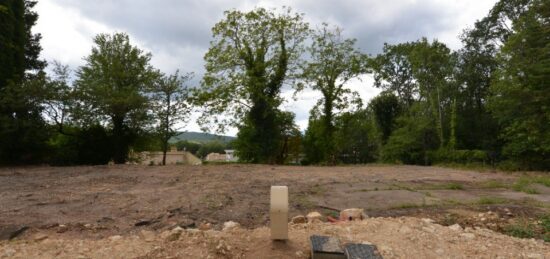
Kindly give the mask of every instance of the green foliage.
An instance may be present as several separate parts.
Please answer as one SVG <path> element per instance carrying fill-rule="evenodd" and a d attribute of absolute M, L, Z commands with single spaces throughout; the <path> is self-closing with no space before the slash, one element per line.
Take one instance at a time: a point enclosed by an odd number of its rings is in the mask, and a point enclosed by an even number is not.
<path fill-rule="evenodd" d="M 185 122 L 191 110 L 191 108 L 188 103 L 188 88 L 185 84 L 193 76 L 190 73 L 180 76 L 178 70 L 176 73 L 170 76 L 162 75 L 153 86 L 151 90 L 151 95 L 150 105 L 152 109 L 154 121 L 157 125 L 155 128 L 155 133 L 159 138 L 161 145 L 161 150 L 163 153 L 162 165 L 166 165 L 166 154 L 169 148 L 169 140 L 178 134 L 178 126 L 181 127 L 181 124 Z"/>
<path fill-rule="evenodd" d="M 403 102 L 407 107 L 411 106 L 419 92 L 418 86 L 413 75 L 412 65 L 410 61 L 410 55 L 412 48 L 412 43 L 404 43 L 392 45 L 385 43 L 383 49 L 383 53 L 378 55 L 374 58 L 369 60 L 369 66 L 372 70 L 375 83 L 374 82 L 375 87 L 381 88 L 385 91 L 395 93 Z"/>
<path fill-rule="evenodd" d="M 320 133 L 316 142 L 322 142 L 323 149 L 319 149 L 321 160 L 334 165 L 336 158 L 335 154 L 336 144 L 334 137 L 334 113 L 349 108 L 350 105 L 361 105 L 358 93 L 344 86 L 350 80 L 356 78 L 360 75 L 365 72 L 364 65 L 365 55 L 356 49 L 355 45 L 356 39 L 344 39 L 341 34 L 341 29 L 337 28 L 331 29 L 327 24 L 323 24 L 323 27 L 313 34 L 313 44 L 308 48 L 310 59 L 304 70 L 303 77 L 304 81 L 314 90 L 320 91 L 323 97 L 317 103 L 313 110 L 320 110 L 321 114 L 320 118 L 322 122 Z"/>
<path fill-rule="evenodd" d="M 224 19 L 216 24 L 212 30 L 214 38 L 208 51 L 205 56 L 206 70 L 201 87 L 195 94 L 195 102 L 203 108 L 203 115 L 198 122 L 205 128 L 209 125 L 217 126 L 218 131 L 222 131 L 227 124 L 239 127 L 238 141 L 235 146 L 241 159 L 251 162 L 272 163 L 278 161 L 285 126 L 280 123 L 285 122 L 285 116 L 277 109 L 282 102 L 280 95 L 281 88 L 297 71 L 303 49 L 302 44 L 309 32 L 308 26 L 303 20 L 302 15 L 293 13 L 289 7 L 278 14 L 260 7 L 249 12 L 234 11 L 226 11 Z"/>
<path fill-rule="evenodd" d="M 41 48 L 39 44 L 40 34 L 32 34 L 32 28 L 36 23 L 38 16 L 32 9 L 37 1 L 9 0 L 1 2 L 0 21 L 0 68 L 0 162 L 12 164 L 41 162 L 48 150 L 46 143 L 49 132 L 46 128 L 46 124 L 41 115 L 42 109 L 40 104 L 45 88 L 45 76 L 42 70 L 47 63 L 38 59 Z"/>
<path fill-rule="evenodd" d="M 99 125 L 93 125 L 85 129 L 73 128 L 67 128 L 65 134 L 57 133 L 48 141 L 52 151 L 49 156 L 48 162 L 53 165 L 79 165 L 83 164 L 88 165 L 94 165 L 107 164 L 110 160 L 112 156 L 112 140 L 107 130 L 103 127 Z"/>
<path fill-rule="evenodd" d="M 433 163 L 454 163 L 465 164 L 478 163 L 483 164 L 487 163 L 489 159 L 486 151 L 480 150 L 461 150 L 443 149 L 439 149 L 434 151 L 429 152 L 430 161 Z"/>
<path fill-rule="evenodd" d="M 372 99 L 369 104 L 369 107 L 373 112 L 377 127 L 381 133 L 381 139 L 384 144 L 396 127 L 396 121 L 397 117 L 401 114 L 402 110 L 400 102 L 398 98 L 390 92 L 384 91 L 379 95 Z"/>
<path fill-rule="evenodd" d="M 187 140 L 183 140 L 175 143 L 175 145 L 177 148 L 177 149 L 182 151 L 184 150 L 196 155 L 198 150 L 201 148 L 202 144 L 197 143 L 188 141 Z"/>
<path fill-rule="evenodd" d="M 546 1 L 533 1 L 528 11 L 522 14 L 513 24 L 514 33 L 508 37 L 498 58 L 502 64 L 496 73 L 494 81 L 491 86 L 492 95 L 489 101 L 491 110 L 502 127 L 501 136 L 504 141 L 503 153 L 507 158 L 517 161 L 523 168 L 532 169 L 550 169 L 550 105 L 550 93 L 548 89 L 548 82 L 550 78 L 550 42 L 548 38 L 550 34 L 550 25 L 547 19 L 540 18 L 550 16 L 550 4 Z"/>
<path fill-rule="evenodd" d="M 111 35 L 103 34 L 97 35 L 94 39 L 95 44 L 90 55 L 85 58 L 86 64 L 77 71 L 78 79 L 76 85 L 77 94 L 79 101 L 74 114 L 82 125 L 91 125 L 109 121 L 110 133 L 113 137 L 113 159 L 115 163 L 122 163 L 126 162 L 130 146 L 135 142 L 140 132 L 149 122 L 148 110 L 150 103 L 146 93 L 158 77 L 158 73 L 150 64 L 151 54 L 144 54 L 142 50 L 130 44 L 128 35 L 121 33 Z"/>
<path fill-rule="evenodd" d="M 362 164 L 376 161 L 378 157 L 379 140 L 378 139 L 377 132 L 373 123 L 372 115 L 366 110 L 360 110 L 353 112 L 347 112 L 337 116 L 335 125 L 337 130 L 334 138 L 336 143 L 335 148 L 339 162 L 358 164 Z"/>
<path fill-rule="evenodd" d="M 381 151 L 381 155 L 382 161 L 395 163 L 416 164 L 421 164 L 426 165 L 430 163 L 428 155 L 428 151 L 436 149 L 439 145 L 439 141 L 435 125 L 434 119 L 421 103 L 417 103 L 411 107 L 408 113 L 398 118 L 397 121 L 398 128 L 392 133 L 387 142 L 383 147 Z"/>
<path fill-rule="evenodd" d="M 214 141 L 215 142 L 209 142 L 201 145 L 199 149 L 197 150 L 196 154 L 199 158 L 204 159 L 208 154 L 213 153 L 219 153 L 223 154 L 225 153 L 226 145 L 223 143 L 218 142 Z"/>
<path fill-rule="evenodd" d="M 375 161 L 377 158 L 379 143 L 377 132 L 373 123 L 372 115 L 366 110 L 360 110 L 342 113 L 335 118 L 334 139 L 334 149 L 330 151 L 324 151 L 328 148 L 327 142 L 322 138 L 323 134 L 323 123 L 322 119 L 311 116 L 309 122 L 304 138 L 304 149 L 305 157 L 304 164 L 314 164 L 331 162 L 326 160 L 324 154 L 329 153 L 334 154 L 335 158 L 334 162 L 349 163 L 366 163 Z"/>
<path fill-rule="evenodd" d="M 539 176 L 523 176 L 521 177 L 514 183 L 513 188 L 514 190 L 524 192 L 530 194 L 536 194 L 539 192 L 532 186 L 535 184 L 539 184 L 548 187 L 550 187 L 550 177 L 548 176 L 541 175 Z"/>

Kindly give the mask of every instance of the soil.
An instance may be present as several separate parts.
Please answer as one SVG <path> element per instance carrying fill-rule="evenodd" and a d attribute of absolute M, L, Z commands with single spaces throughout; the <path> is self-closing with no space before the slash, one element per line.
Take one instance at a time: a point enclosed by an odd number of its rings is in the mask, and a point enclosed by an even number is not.
<path fill-rule="evenodd" d="M 161 233 L 143 230 L 139 234 L 124 236 L 113 236 L 103 239 L 86 241 L 60 238 L 50 238 L 44 235 L 36 234 L 33 239 L 13 241 L 10 243 L 0 242 L 0 257 L 27 258 L 236 258 L 310 258 L 308 237 L 313 234 L 331 236 L 339 238 L 341 243 L 362 243 L 375 245 L 383 258 L 541 258 L 550 258 L 550 245 L 540 240 L 514 238 L 481 228 L 467 228 L 463 229 L 459 226 L 447 227 L 433 223 L 428 219 L 403 217 L 399 218 L 371 218 L 361 221 L 336 224 L 326 223 L 303 224 L 289 225 L 289 238 L 286 242 L 270 240 L 269 228 L 246 229 L 236 228 L 224 231 L 202 231 L 195 229 L 165 231 Z"/>
<path fill-rule="evenodd" d="M 74 167 L 32 167 L 0 168 L 0 241 L 0 249 L 9 249 L 13 245 L 17 251 L 27 246 L 41 246 L 43 241 L 35 235 L 46 235 L 47 245 L 65 244 L 74 245 L 87 239 L 86 244 L 102 246 L 113 236 L 122 235 L 124 246 L 134 247 L 136 251 L 121 257 L 132 257 L 140 255 L 164 256 L 154 251 L 157 244 L 140 240 L 143 231 L 157 235 L 178 226 L 192 230 L 207 221 L 218 231 L 226 221 L 237 221 L 251 236 L 269 235 L 262 227 L 268 225 L 269 189 L 271 185 L 288 185 L 290 194 L 290 217 L 316 210 L 326 215 L 337 214 L 337 210 L 353 207 L 363 208 L 370 217 L 392 217 L 411 216 L 419 218 L 428 217 L 443 225 L 459 224 L 471 227 L 481 227 L 499 231 L 514 218 L 534 218 L 549 211 L 550 191 L 548 187 L 538 186 L 539 194 L 527 194 L 510 190 L 518 175 L 493 172 L 482 172 L 435 167 L 374 165 L 368 166 L 314 167 L 230 164 L 225 165 L 181 166 L 139 166 L 135 165 Z M 488 212 L 499 214 L 498 220 L 491 220 L 478 214 Z M 304 240 L 300 245 L 290 242 L 284 246 L 295 245 L 296 251 L 301 251 Z M 174 242 L 160 248 L 170 250 Z M 489 189 L 486 183 L 500 183 Z M 490 204 L 478 202 L 480 198 L 488 200 Z M 402 219 L 386 219 L 391 223 Z M 253 245 L 245 245 L 249 249 L 255 249 Z M 242 255 L 251 255 L 245 250 Z M 366 226 L 358 225 L 359 230 Z"/>

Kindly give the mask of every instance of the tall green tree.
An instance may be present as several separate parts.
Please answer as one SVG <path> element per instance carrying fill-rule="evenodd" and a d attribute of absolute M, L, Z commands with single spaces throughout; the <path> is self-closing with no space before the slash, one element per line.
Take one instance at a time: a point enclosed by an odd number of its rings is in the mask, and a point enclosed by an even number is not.
<path fill-rule="evenodd" d="M 414 101 L 418 99 L 419 89 L 413 74 L 412 65 L 410 61 L 410 54 L 413 48 L 413 43 L 403 43 L 392 45 L 385 43 L 383 48 L 383 52 L 375 57 L 369 60 L 369 66 L 372 70 L 373 76 L 375 81 L 373 86 L 395 93 L 406 107 L 410 107 Z"/>
<path fill-rule="evenodd" d="M 430 104 L 429 108 L 436 120 L 436 125 L 441 148 L 449 142 L 454 142 L 455 140 L 450 140 L 450 133 L 446 133 L 446 121 L 450 121 L 446 115 L 451 113 L 452 108 L 457 92 L 454 76 L 454 70 L 456 62 L 456 55 L 444 44 L 436 40 L 431 43 L 425 38 L 414 43 L 410 56 L 410 60 L 414 77 L 418 83 L 420 98 Z M 453 126 L 453 121 L 449 123 Z M 448 130 L 452 132 L 453 128 Z"/>
<path fill-rule="evenodd" d="M 206 70 L 202 83 L 202 88 L 197 91 L 196 96 L 197 104 L 204 107 L 203 114 L 199 121 L 205 128 L 212 125 L 217 127 L 218 131 L 223 131 L 226 125 L 239 127 L 238 140 L 235 144 L 239 158 L 245 161 L 271 163 L 275 162 L 278 155 L 284 129 L 280 124 L 282 115 L 278 108 L 283 101 L 280 95 L 284 83 L 293 78 L 296 73 L 303 49 L 303 43 L 309 32 L 307 23 L 303 22 L 302 15 L 293 13 L 291 9 L 283 9 L 276 13 L 262 8 L 258 8 L 249 12 L 226 11 L 224 19 L 216 24 L 212 30 L 214 38 L 208 51 L 205 56 Z"/>
<path fill-rule="evenodd" d="M 369 104 L 369 108 L 372 112 L 377 126 L 381 134 L 381 141 L 384 145 L 387 140 L 396 127 L 396 122 L 397 118 L 401 115 L 402 111 L 402 105 L 399 100 L 397 96 L 390 92 L 384 91 L 377 96 L 372 99 Z"/>
<path fill-rule="evenodd" d="M 547 86 L 550 80 L 550 3 L 546 1 L 532 1 L 528 11 L 524 12 L 513 24 L 514 33 L 508 37 L 498 57 L 500 65 L 491 86 L 492 95 L 490 99 L 490 106 L 491 110 L 503 128 L 501 136 L 505 141 L 504 152 L 508 157 L 519 162 L 525 167 L 531 169 L 550 169 L 550 92 Z"/>
<path fill-rule="evenodd" d="M 86 64 L 77 71 L 78 78 L 76 85 L 79 101 L 75 113 L 79 120 L 90 125 L 101 123 L 108 124 L 113 140 L 113 159 L 115 163 L 126 163 L 129 149 L 136 139 L 138 133 L 150 123 L 150 119 L 148 115 L 149 101 L 147 94 L 148 90 L 153 85 L 159 74 L 150 64 L 151 54 L 144 52 L 131 44 L 128 35 L 121 33 L 116 33 L 112 35 L 100 34 L 93 39 L 95 44 L 90 55 L 85 58 Z"/>
<path fill-rule="evenodd" d="M 157 80 L 152 89 L 152 103 L 153 113 L 157 124 L 155 132 L 159 137 L 163 154 L 162 165 L 166 165 L 166 154 L 169 148 L 169 140 L 178 134 L 178 129 L 181 129 L 187 118 L 190 112 L 190 106 L 188 102 L 189 92 L 187 83 L 192 77 L 191 73 L 180 75 L 178 70 L 176 73 L 168 76 L 164 75 Z"/>
<path fill-rule="evenodd" d="M 365 64 L 366 56 L 355 47 L 356 39 L 345 39 L 341 34 L 341 29 L 336 27 L 331 29 L 327 24 L 324 24 L 313 36 L 313 44 L 308 48 L 310 57 L 309 61 L 304 70 L 303 77 L 305 81 L 313 90 L 320 91 L 323 97 L 319 101 L 314 109 L 321 109 L 322 131 L 321 137 L 324 144 L 322 148 L 317 150 L 322 153 L 323 160 L 334 164 L 336 158 L 334 138 L 334 113 L 345 109 L 355 102 L 360 105 L 360 100 L 357 93 L 346 87 L 346 83 L 353 79 L 358 78 L 361 74 L 365 73 Z"/>
<path fill-rule="evenodd" d="M 47 62 L 38 59 L 41 49 L 39 42 L 41 38 L 40 34 L 33 34 L 31 30 L 36 23 L 38 16 L 32 9 L 37 1 L 7 0 L 0 3 L 0 48 L 0 140 L 0 163 L 18 163 L 39 162 L 45 150 L 47 135 L 46 125 L 41 116 L 41 98 L 46 80 L 43 70 Z"/>

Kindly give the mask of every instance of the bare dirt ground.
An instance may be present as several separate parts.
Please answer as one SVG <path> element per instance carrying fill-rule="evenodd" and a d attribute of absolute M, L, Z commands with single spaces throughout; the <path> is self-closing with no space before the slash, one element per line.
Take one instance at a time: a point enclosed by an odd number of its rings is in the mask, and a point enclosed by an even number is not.
<path fill-rule="evenodd" d="M 125 257 L 147 256 L 151 257 L 186 256 L 172 252 L 181 250 L 200 257 L 225 256 L 216 249 L 211 250 L 212 243 L 229 241 L 235 249 L 226 256 L 254 257 L 254 243 L 268 237 L 268 230 L 260 227 L 268 225 L 269 189 L 270 185 L 288 185 L 290 193 L 290 217 L 316 210 L 326 215 L 337 214 L 335 210 L 353 207 L 364 208 L 370 217 L 389 217 L 412 216 L 418 218 L 372 219 L 365 222 L 379 222 L 380 227 L 400 221 L 411 221 L 410 230 L 417 236 L 436 234 L 424 229 L 417 233 L 415 220 L 419 218 L 431 218 L 442 225 L 434 225 L 437 233 L 448 230 L 442 226 L 458 223 L 464 227 L 483 227 L 473 232 L 488 229 L 500 231 L 516 219 L 533 218 L 548 212 L 550 201 L 550 188 L 537 185 L 538 195 L 514 191 L 510 188 L 519 176 L 515 174 L 471 171 L 434 167 L 400 166 L 383 166 L 306 167 L 233 164 L 229 165 L 186 166 L 135 166 L 47 167 L 0 168 L 0 241 L 0 255 L 26 257 L 22 250 L 38 246 L 44 257 L 102 257 L 94 247 L 114 243 L 107 252 Z M 251 241 L 228 237 L 227 233 L 213 231 L 199 235 L 214 236 L 198 238 L 195 232 L 183 234 L 180 239 L 202 246 L 196 250 L 177 249 L 181 242 L 154 243 L 150 240 L 163 240 L 160 234 L 178 226 L 191 230 L 205 222 L 211 223 L 214 229 L 219 230 L 225 221 L 235 221 L 241 224 L 248 237 L 258 236 Z M 360 240 L 362 229 L 370 231 L 370 225 L 353 224 L 348 227 L 298 227 L 293 228 L 297 236 L 305 236 L 294 243 L 290 242 L 284 246 L 295 246 L 287 256 L 296 257 L 307 256 L 307 231 L 336 231 L 341 234 L 356 231 Z M 444 255 L 452 257 L 468 257 L 465 251 L 455 254 L 461 243 L 460 234 L 435 238 L 429 254 L 418 252 L 425 257 L 440 257 Z M 404 257 L 398 242 L 405 242 L 406 235 L 391 241 L 373 238 L 364 240 L 390 249 L 381 249 L 385 258 Z M 533 249 L 521 249 L 514 253 L 496 253 L 506 258 L 517 258 L 541 255 L 548 256 L 548 244 L 533 241 Z M 531 241 L 517 239 L 492 232 L 498 247 L 509 241 L 511 247 L 529 245 Z M 468 242 L 472 243 L 486 234 L 475 232 L 474 236 L 464 235 Z M 276 250 L 271 243 L 256 244 L 272 252 Z M 393 230 L 389 229 L 378 236 L 393 235 Z M 437 248 L 435 243 L 446 242 L 448 246 Z M 420 243 L 409 240 L 411 245 L 422 245 L 424 241 Z M 248 244 L 232 244 L 241 241 Z"/>

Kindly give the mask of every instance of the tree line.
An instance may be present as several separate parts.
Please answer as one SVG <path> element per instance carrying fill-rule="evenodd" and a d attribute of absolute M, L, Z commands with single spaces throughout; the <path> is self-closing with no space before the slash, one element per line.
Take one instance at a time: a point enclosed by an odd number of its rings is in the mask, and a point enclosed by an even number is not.
<path fill-rule="evenodd" d="M 11 0 L 0 5 L 0 24 L 3 28 L 0 39 L 0 162 L 4 164 L 39 163 L 62 164 L 85 164 L 124 163 L 132 158 L 131 153 L 143 150 L 168 150 L 169 140 L 188 119 L 192 109 L 201 113 L 198 122 L 205 130 L 223 132 L 228 126 L 238 128 L 237 138 L 232 144 L 242 162 L 323 164 L 384 162 L 427 165 L 437 163 L 477 163 L 497 165 L 512 169 L 549 169 L 550 165 L 550 92 L 548 88 L 550 73 L 550 3 L 540 0 L 498 1 L 488 15 L 459 35 L 464 47 L 455 51 L 439 41 L 422 38 L 415 41 L 384 45 L 381 54 L 372 56 L 362 53 L 354 39 L 344 37 L 341 28 L 325 24 L 313 27 L 304 21 L 304 15 L 287 8 L 272 10 L 259 8 L 246 12 L 235 10 L 225 11 L 223 19 L 212 28 L 213 40 L 204 58 L 206 71 L 199 86 L 188 86 L 193 73 L 164 74 L 150 64 L 151 55 L 131 44 L 129 37 L 123 33 L 97 35 L 91 52 L 73 76 L 67 66 L 53 62 L 53 73 L 45 74 L 46 62 L 39 59 L 41 35 L 30 33 L 39 16 L 31 10 L 36 1 Z M 303 134 L 295 123 L 294 113 L 280 109 L 285 100 L 280 93 L 291 90 L 298 96 L 305 89 L 317 90 L 322 96 L 311 111 L 307 130 Z M 346 83 L 369 74 L 382 93 L 366 103 Z"/>

